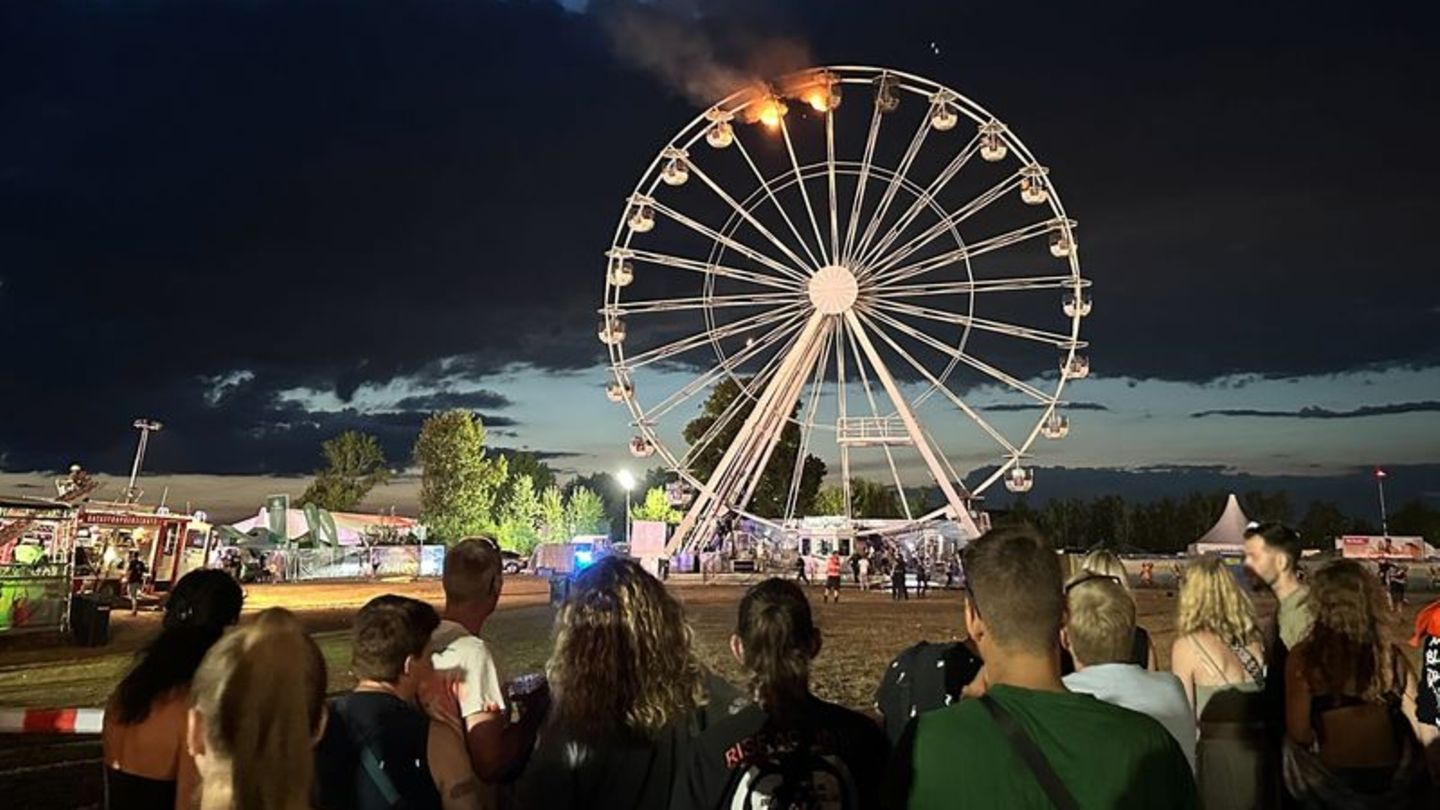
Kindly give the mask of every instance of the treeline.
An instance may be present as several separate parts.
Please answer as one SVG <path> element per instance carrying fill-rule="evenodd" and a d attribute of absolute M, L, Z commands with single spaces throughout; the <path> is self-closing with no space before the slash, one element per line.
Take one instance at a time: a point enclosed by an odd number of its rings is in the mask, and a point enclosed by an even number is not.
<path fill-rule="evenodd" d="M 991 510 L 992 521 L 997 525 L 1009 522 L 1029 522 L 1048 534 L 1058 546 L 1087 548 L 1098 544 L 1113 548 L 1166 553 L 1180 552 L 1214 526 L 1228 498 L 1227 492 L 1194 493 L 1180 498 L 1167 497 L 1145 502 L 1131 502 L 1118 494 L 1089 499 L 1052 499 L 1035 507 L 1022 497 L 1007 510 Z M 1350 515 L 1331 501 L 1312 501 L 1300 511 L 1286 491 L 1251 491 L 1238 496 L 1242 507 L 1252 521 L 1278 520 L 1297 527 L 1307 548 L 1333 549 L 1335 537 L 1347 534 L 1380 534 L 1378 517 Z M 1404 504 L 1388 518 L 1390 534 L 1421 536 L 1433 541 L 1440 536 L 1440 510 L 1418 499 Z"/>

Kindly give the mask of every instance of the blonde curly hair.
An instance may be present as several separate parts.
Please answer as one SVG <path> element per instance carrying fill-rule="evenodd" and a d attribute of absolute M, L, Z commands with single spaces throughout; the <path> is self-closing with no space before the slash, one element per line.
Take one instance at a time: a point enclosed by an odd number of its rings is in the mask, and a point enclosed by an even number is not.
<path fill-rule="evenodd" d="M 607 556 L 579 575 L 556 618 L 554 649 L 545 669 L 554 697 L 552 718 L 564 731 L 578 740 L 600 743 L 623 737 L 654 739 L 667 727 L 706 702 L 702 668 L 692 649 L 692 632 L 679 603 L 667 592 L 662 584 L 632 560 Z"/>
<path fill-rule="evenodd" d="M 1312 691 L 1317 693 L 1356 695 L 1366 700 L 1375 700 L 1385 693 L 1404 689 L 1401 680 L 1408 665 L 1403 656 L 1396 656 L 1386 634 L 1387 600 L 1380 579 L 1357 561 L 1337 560 L 1323 566 L 1310 578 L 1310 600 L 1315 620 L 1305 642 L 1297 646 L 1296 655 L 1303 659 L 1303 671 Z"/>
<path fill-rule="evenodd" d="M 1253 603 L 1240 587 L 1219 556 L 1207 554 L 1191 562 L 1187 567 L 1180 592 L 1176 630 L 1180 636 L 1200 632 L 1212 632 L 1228 645 L 1244 647 L 1261 639 Z"/>

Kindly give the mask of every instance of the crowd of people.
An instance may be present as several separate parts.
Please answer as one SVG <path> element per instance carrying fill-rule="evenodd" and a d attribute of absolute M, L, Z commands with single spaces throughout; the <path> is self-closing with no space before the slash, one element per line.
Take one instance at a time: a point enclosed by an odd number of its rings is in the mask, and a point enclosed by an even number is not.
<path fill-rule="evenodd" d="M 1181 584 L 1168 672 L 1159 669 L 1152 635 L 1137 624 L 1137 608 L 1122 561 L 1107 552 L 1093 552 L 1067 581 L 1052 543 L 1029 528 L 991 530 L 963 551 L 965 642 L 899 657 L 883 677 L 880 719 L 822 700 L 812 692 L 811 664 L 826 648 L 805 590 L 790 579 L 770 578 L 750 587 L 739 603 L 729 649 L 746 680 L 733 686 L 700 663 L 682 604 L 634 560 L 608 556 L 578 574 L 559 609 L 545 674 L 504 682 L 484 630 L 505 585 L 499 549 L 481 537 L 452 546 L 444 565 L 442 608 L 396 594 L 374 597 L 354 618 L 349 663 L 354 690 L 326 699 L 327 661 L 294 615 L 273 607 L 237 629 L 243 597 L 235 580 L 219 571 L 195 571 L 178 582 L 166 605 L 162 631 L 118 686 L 107 707 L 103 737 L 107 807 L 224 810 L 679 808 L 1346 808 L 1437 807 L 1426 747 L 1434 754 L 1440 672 L 1440 604 L 1422 612 L 1413 642 L 1435 659 L 1437 677 L 1421 683 L 1403 648 L 1387 637 L 1390 614 L 1379 578 L 1354 561 L 1331 561 L 1300 583 L 1298 536 L 1282 525 L 1265 523 L 1247 533 L 1245 566 L 1274 593 L 1279 607 L 1273 627 L 1262 622 L 1236 575 L 1216 556 L 1192 561 Z M 827 567 L 825 600 L 839 594 L 840 559 Z M 930 678 L 948 663 L 956 679 Z"/>

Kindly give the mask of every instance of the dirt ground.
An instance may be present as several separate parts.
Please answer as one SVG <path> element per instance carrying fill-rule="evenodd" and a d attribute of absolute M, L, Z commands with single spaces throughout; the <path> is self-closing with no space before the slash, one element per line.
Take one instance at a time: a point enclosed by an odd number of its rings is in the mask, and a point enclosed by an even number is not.
<path fill-rule="evenodd" d="M 963 637 L 962 597 L 959 591 L 931 591 L 928 596 L 895 603 L 884 591 L 861 592 L 847 585 L 839 604 L 822 604 L 818 587 L 809 591 L 825 642 L 813 669 L 812 688 L 823 698 L 868 711 L 883 670 L 897 653 L 919 640 L 946 641 Z M 147 639 L 158 629 L 159 613 L 145 613 L 133 618 L 121 610 L 113 616 L 111 645 L 98 649 L 66 647 L 37 638 L 0 648 L 0 707 L 100 706 Z M 95 738 L 0 735 L 0 789 L 30 807 L 97 807 L 100 800 L 99 749 Z M 350 688 L 348 625 L 356 609 L 374 595 L 393 591 L 440 604 L 441 598 L 437 582 L 334 583 L 251 587 L 247 596 L 245 622 L 261 608 L 282 604 L 296 611 L 314 634 L 329 664 L 332 692 Z M 548 603 L 548 584 L 541 580 L 519 577 L 508 580 L 501 606 L 483 632 L 498 656 L 505 677 L 541 670 L 550 651 L 554 612 Z M 727 650 L 741 586 L 694 584 L 671 588 L 685 605 L 701 661 L 732 682 L 742 683 L 742 675 Z M 1140 624 L 1151 632 L 1162 667 L 1167 665 L 1174 634 L 1175 597 L 1170 590 L 1137 590 Z M 1432 597 L 1417 594 L 1408 610 L 1397 616 L 1397 637 L 1408 637 L 1415 611 Z M 1273 600 L 1262 598 L 1256 601 L 1263 614 L 1273 611 Z"/>

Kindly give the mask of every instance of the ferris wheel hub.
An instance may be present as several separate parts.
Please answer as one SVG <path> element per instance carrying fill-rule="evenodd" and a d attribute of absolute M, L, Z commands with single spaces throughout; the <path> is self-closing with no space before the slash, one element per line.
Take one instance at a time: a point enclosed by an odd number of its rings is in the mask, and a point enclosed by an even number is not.
<path fill-rule="evenodd" d="M 808 283 L 809 300 L 818 312 L 825 315 L 840 315 L 848 311 L 856 302 L 858 295 L 858 283 L 852 271 L 842 265 L 830 265 L 822 268 L 811 277 Z"/>

